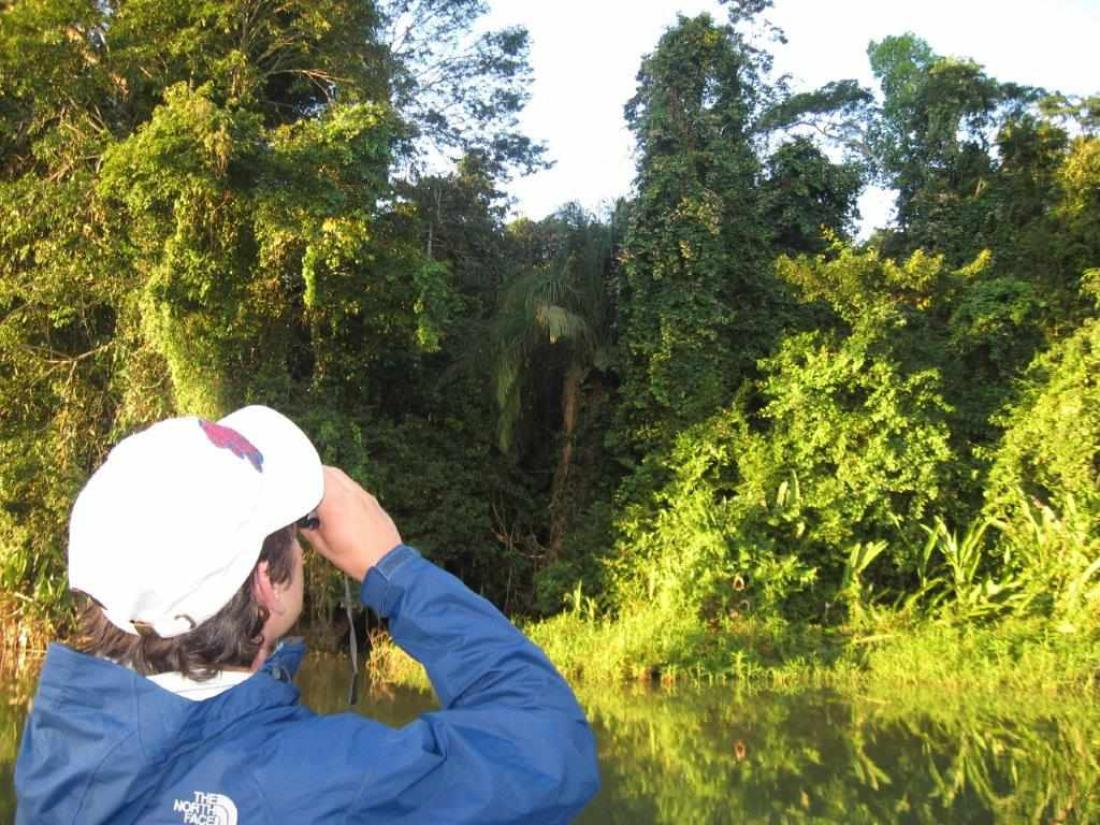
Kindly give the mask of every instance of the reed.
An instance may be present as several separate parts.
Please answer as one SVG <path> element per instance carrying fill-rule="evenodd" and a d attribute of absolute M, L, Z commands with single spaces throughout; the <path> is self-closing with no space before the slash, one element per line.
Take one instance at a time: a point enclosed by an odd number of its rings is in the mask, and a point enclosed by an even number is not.
<path fill-rule="evenodd" d="M 16 592 L 0 592 L 0 678 L 6 683 L 20 682 L 25 674 L 36 672 L 49 643 L 56 637 L 58 626 L 45 611 L 29 599 Z"/>

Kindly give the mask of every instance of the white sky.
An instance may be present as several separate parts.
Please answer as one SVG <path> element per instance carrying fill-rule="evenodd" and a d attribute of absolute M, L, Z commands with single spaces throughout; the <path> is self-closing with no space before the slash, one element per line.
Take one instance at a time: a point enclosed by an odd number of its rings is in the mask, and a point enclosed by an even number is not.
<path fill-rule="evenodd" d="M 572 199 L 591 209 L 629 192 L 634 173 L 633 140 L 623 121 L 623 106 L 634 93 L 636 75 L 642 56 L 653 49 L 662 33 L 675 22 L 677 12 L 690 16 L 707 10 L 718 20 L 725 20 L 726 11 L 714 0 L 490 0 L 489 26 L 524 24 L 531 34 L 532 98 L 521 121 L 528 135 L 546 142 L 555 167 L 514 182 L 508 191 L 517 199 L 516 212 L 538 220 Z M 853 77 L 875 89 L 865 54 L 869 41 L 911 30 L 927 41 L 936 53 L 971 58 L 983 65 L 991 76 L 1078 94 L 1100 92 L 1100 0 L 812 0 L 776 0 L 766 17 L 785 31 L 789 45 L 774 44 L 776 72 L 792 74 L 795 90 L 814 88 L 828 81 Z M 889 220 L 893 195 L 880 190 L 866 193 L 860 203 L 864 232 Z"/>

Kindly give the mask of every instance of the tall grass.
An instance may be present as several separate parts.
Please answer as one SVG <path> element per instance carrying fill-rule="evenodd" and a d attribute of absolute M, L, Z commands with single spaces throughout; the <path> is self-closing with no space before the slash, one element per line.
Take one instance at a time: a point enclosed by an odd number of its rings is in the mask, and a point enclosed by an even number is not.
<path fill-rule="evenodd" d="M 45 609 L 21 594 L 0 592 L 0 676 L 6 683 L 18 681 L 25 673 L 35 671 L 50 641 L 56 637 L 58 626 L 48 615 Z"/>
<path fill-rule="evenodd" d="M 1059 515 L 1051 507 L 1026 500 L 1021 493 L 1021 517 L 1002 527 L 1009 564 L 1017 569 L 1022 586 L 1029 595 L 1029 600 L 1044 614 L 1056 621 L 1063 630 L 1072 630 L 1079 626 L 1100 623 L 1100 525 L 1078 509 L 1073 498 L 1068 496 Z"/>
<path fill-rule="evenodd" d="M 926 540 L 916 554 L 917 585 L 899 593 L 874 593 L 868 582 L 872 566 L 890 549 L 884 540 L 852 545 L 836 598 L 848 608 L 845 623 L 835 626 L 784 621 L 778 614 L 706 613 L 689 599 L 678 601 L 667 593 L 631 598 L 612 612 L 603 612 L 580 585 L 568 596 L 562 614 L 524 627 L 567 677 L 579 684 L 709 682 L 719 681 L 778 687 L 830 684 L 840 686 L 887 684 L 978 691 L 1012 690 L 1062 693 L 1100 690 L 1100 542 L 1086 519 L 1069 506 L 1061 515 L 1035 504 L 1026 509 L 1027 517 L 1009 525 L 985 518 L 959 533 L 938 518 L 924 528 Z M 384 680 L 422 684 L 423 672 L 383 640 L 371 655 L 373 674 Z"/>

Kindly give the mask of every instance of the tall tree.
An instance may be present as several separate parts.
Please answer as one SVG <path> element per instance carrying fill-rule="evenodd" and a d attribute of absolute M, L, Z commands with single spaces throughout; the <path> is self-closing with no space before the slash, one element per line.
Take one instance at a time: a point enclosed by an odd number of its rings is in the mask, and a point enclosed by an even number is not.
<path fill-rule="evenodd" d="M 1009 113 L 1018 112 L 1041 97 L 1036 89 L 994 81 L 973 61 L 939 56 L 921 39 L 910 33 L 871 43 L 868 50 L 872 71 L 880 82 L 884 101 L 869 135 L 872 152 L 884 182 L 897 190 L 898 223 L 906 252 L 918 248 L 945 252 L 951 262 L 958 265 L 975 256 L 989 208 L 985 195 L 996 165 L 990 151 L 998 123 Z"/>
<path fill-rule="evenodd" d="M 678 427 L 701 419 L 726 402 L 742 376 L 763 352 L 771 323 L 766 257 L 767 239 L 756 186 L 761 169 L 753 142 L 753 123 L 764 106 L 763 61 L 732 25 L 720 25 L 704 15 L 691 19 L 683 18 L 662 37 L 655 51 L 643 60 L 636 94 L 626 108 L 627 120 L 635 135 L 639 158 L 637 192 L 623 253 L 624 264 L 622 413 L 628 442 L 640 453 L 667 443 Z"/>
<path fill-rule="evenodd" d="M 476 152 L 495 176 L 529 172 L 543 165 L 544 147 L 523 134 L 516 119 L 529 98 L 529 38 L 526 29 L 517 26 L 478 32 L 478 25 L 489 8 L 483 0 L 381 0 L 377 4 L 381 18 L 381 38 L 385 46 L 386 75 L 390 80 L 394 105 L 411 131 L 410 138 L 419 163 L 431 166 L 441 155 L 455 161 Z"/>
<path fill-rule="evenodd" d="M 317 391 L 315 408 L 334 421 L 361 414 L 376 366 L 393 350 L 432 349 L 448 303 L 445 275 L 394 229 L 388 177 L 396 123 L 385 95 L 388 84 L 363 56 L 373 48 L 375 7 L 355 0 L 270 4 L 241 0 L 202 3 L 78 3 L 32 0 L 6 8 L 0 21 L 0 119 L 0 373 L 5 374 L 0 431 L 0 520 L 5 588 L 38 595 L 53 606 L 64 589 L 62 537 L 70 497 L 115 438 L 139 425 L 172 412 L 216 415 L 251 399 L 294 408 Z"/>
<path fill-rule="evenodd" d="M 850 236 L 857 213 L 856 200 L 863 183 L 860 167 L 853 163 L 834 163 L 808 138 L 798 137 L 779 146 L 767 159 L 766 175 L 762 183 L 762 197 L 765 223 L 770 231 L 774 251 L 781 254 L 818 253 L 826 247 L 826 231 L 840 237 Z"/>

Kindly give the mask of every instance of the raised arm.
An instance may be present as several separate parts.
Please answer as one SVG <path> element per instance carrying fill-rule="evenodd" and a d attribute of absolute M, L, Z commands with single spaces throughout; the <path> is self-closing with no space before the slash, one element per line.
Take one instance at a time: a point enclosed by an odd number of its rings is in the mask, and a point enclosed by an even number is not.
<path fill-rule="evenodd" d="M 401 795 L 381 793 L 367 781 L 356 806 L 359 813 L 390 818 L 407 816 L 409 821 L 568 822 L 597 790 L 598 782 L 594 737 L 571 690 L 544 655 L 492 605 L 401 542 L 396 527 L 374 499 L 340 471 L 326 468 L 326 496 L 317 513 L 321 525 L 304 533 L 314 547 L 345 572 L 363 579 L 362 601 L 388 620 L 393 640 L 424 665 L 444 708 L 425 715 L 398 734 L 407 746 L 438 758 L 415 760 L 417 776 L 408 778 L 414 785 Z"/>

